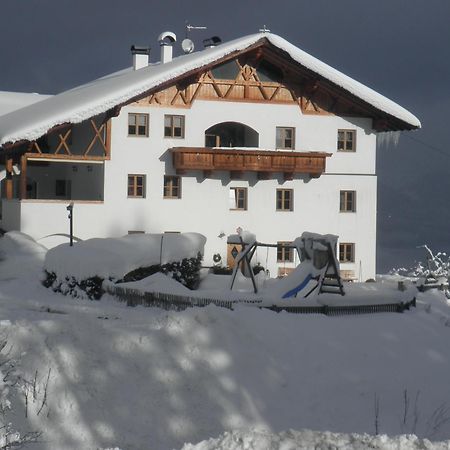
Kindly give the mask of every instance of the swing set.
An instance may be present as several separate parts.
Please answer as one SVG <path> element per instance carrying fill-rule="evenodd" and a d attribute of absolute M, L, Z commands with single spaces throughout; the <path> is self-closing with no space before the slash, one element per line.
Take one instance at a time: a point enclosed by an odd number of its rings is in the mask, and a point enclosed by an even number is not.
<path fill-rule="evenodd" d="M 307 287 L 310 287 L 302 297 L 307 297 L 317 289 L 318 294 L 329 293 L 345 295 L 336 254 L 337 236 L 331 235 L 323 235 L 305 232 L 290 244 L 284 244 L 283 247 L 295 249 L 300 261 L 299 267 L 286 277 L 293 281 L 282 295 L 284 299 L 295 297 Z M 238 270 L 240 270 L 251 279 L 254 293 L 258 293 L 258 289 L 251 265 L 252 259 L 257 251 L 258 247 L 267 247 L 266 262 L 267 267 L 269 248 L 278 248 L 279 244 L 264 243 L 251 239 L 247 243 L 240 234 L 229 236 L 228 243 L 241 245 L 242 251 L 236 256 L 234 269 L 231 278 L 230 290 L 233 290 Z M 305 270 L 297 270 L 303 266 Z"/>

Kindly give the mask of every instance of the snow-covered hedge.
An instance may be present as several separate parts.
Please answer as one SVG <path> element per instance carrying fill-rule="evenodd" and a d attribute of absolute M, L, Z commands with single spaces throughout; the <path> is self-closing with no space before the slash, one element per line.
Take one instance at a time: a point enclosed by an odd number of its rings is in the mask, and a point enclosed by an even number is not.
<path fill-rule="evenodd" d="M 136 234 L 118 238 L 96 238 L 80 242 L 71 247 L 67 244 L 60 245 L 48 251 L 45 259 L 44 268 L 47 276 L 43 282 L 44 286 L 73 297 L 88 297 L 92 299 L 98 299 L 102 294 L 101 286 L 104 279 L 117 282 L 124 281 L 135 281 L 160 271 L 167 274 L 191 288 L 196 285 L 206 238 L 199 233 L 168 234 Z"/>
<path fill-rule="evenodd" d="M 416 264 L 409 268 L 395 268 L 390 271 L 392 273 L 416 278 L 433 276 L 434 278 L 443 277 L 450 278 L 450 256 L 443 252 L 438 252 L 434 254 L 426 244 L 420 247 L 426 250 L 426 262 L 419 261 Z"/>

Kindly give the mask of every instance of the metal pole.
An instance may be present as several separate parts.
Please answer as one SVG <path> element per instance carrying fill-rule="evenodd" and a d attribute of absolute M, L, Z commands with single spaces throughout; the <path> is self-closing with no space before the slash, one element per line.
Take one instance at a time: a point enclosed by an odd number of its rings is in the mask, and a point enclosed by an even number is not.
<path fill-rule="evenodd" d="M 66 208 L 69 212 L 69 216 L 68 214 L 70 229 L 69 231 L 70 235 L 70 246 L 73 246 L 73 207 L 74 205 L 72 201 Z"/>

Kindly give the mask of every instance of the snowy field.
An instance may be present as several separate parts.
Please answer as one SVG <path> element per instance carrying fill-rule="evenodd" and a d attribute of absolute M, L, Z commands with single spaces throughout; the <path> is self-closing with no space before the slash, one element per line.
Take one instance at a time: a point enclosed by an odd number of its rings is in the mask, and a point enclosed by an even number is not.
<path fill-rule="evenodd" d="M 23 240 L 13 246 L 0 238 L 0 333 L 8 343 L 2 354 L 17 361 L 17 373 L 30 381 L 29 388 L 10 389 L 9 397 L 13 407 L 7 418 L 21 431 L 41 430 L 40 442 L 28 447 L 38 450 L 85 450 L 117 447 L 123 450 L 300 449 L 328 448 L 383 449 L 450 448 L 450 308 L 441 292 L 434 291 L 418 294 L 418 307 L 403 314 L 381 314 L 339 317 L 279 313 L 243 306 L 231 311 L 211 306 L 177 313 L 142 307 L 128 308 L 105 295 L 100 301 L 76 300 L 52 292 L 41 285 L 40 280 L 45 249 Z"/>

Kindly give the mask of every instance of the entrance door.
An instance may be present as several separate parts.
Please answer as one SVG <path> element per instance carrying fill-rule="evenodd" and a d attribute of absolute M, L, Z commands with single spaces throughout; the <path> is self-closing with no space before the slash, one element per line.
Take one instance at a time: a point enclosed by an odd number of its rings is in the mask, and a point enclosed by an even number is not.
<path fill-rule="evenodd" d="M 242 245 L 238 244 L 228 244 L 227 247 L 227 266 L 231 268 L 234 268 L 236 263 L 236 258 L 242 248 Z"/>

